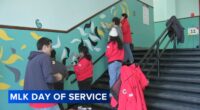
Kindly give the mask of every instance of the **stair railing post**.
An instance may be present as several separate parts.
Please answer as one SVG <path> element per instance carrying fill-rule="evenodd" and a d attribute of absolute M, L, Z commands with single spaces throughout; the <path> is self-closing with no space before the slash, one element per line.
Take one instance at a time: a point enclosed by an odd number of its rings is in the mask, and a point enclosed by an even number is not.
<path fill-rule="evenodd" d="M 198 47 L 200 50 L 200 32 L 199 35 L 199 43 Z M 200 26 L 199 28 L 199 33 L 200 31 Z M 200 21 L 199 20 L 199 22 L 200 22 Z"/>
<path fill-rule="evenodd" d="M 157 56 L 157 69 L 158 77 L 160 77 L 160 52 L 159 51 L 160 43 L 158 41 L 156 50 Z"/>
<path fill-rule="evenodd" d="M 174 42 L 173 48 L 176 49 L 176 46 L 177 38 L 174 34 L 173 36 Z"/>

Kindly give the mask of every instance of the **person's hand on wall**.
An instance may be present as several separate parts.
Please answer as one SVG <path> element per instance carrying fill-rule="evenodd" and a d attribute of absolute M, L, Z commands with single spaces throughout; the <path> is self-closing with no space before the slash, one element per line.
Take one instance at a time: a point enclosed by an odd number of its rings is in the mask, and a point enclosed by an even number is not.
<path fill-rule="evenodd" d="M 80 54 L 74 54 L 73 56 L 78 59 L 79 55 Z"/>
<path fill-rule="evenodd" d="M 61 81 L 63 77 L 61 73 L 58 73 L 54 74 L 54 76 L 56 80 L 57 81 Z"/>
<path fill-rule="evenodd" d="M 66 66 L 67 70 L 71 69 L 72 67 L 73 69 L 73 65 L 71 64 Z"/>
<path fill-rule="evenodd" d="M 77 54 L 73 54 L 73 55 L 70 62 L 71 62 L 71 65 L 76 65 L 78 61 L 79 57 L 79 55 Z"/>
<path fill-rule="evenodd" d="M 72 63 L 73 66 L 77 64 L 79 62 L 75 61 L 73 62 Z"/>

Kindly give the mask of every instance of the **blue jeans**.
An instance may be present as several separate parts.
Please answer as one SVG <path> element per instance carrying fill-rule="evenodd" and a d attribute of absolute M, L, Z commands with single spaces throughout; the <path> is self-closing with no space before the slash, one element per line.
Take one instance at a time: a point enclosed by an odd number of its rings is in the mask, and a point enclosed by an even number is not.
<path fill-rule="evenodd" d="M 43 108 L 33 109 L 36 110 L 60 110 L 59 106 L 57 105 L 52 107 L 47 108 Z"/>
<path fill-rule="evenodd" d="M 110 89 L 112 87 L 115 82 L 118 78 L 120 73 L 120 69 L 122 65 L 122 63 L 118 61 L 115 61 L 111 63 L 108 65 L 108 69 L 110 80 L 109 81 Z"/>
<path fill-rule="evenodd" d="M 124 54 L 125 58 L 124 56 L 124 62 L 127 62 L 129 60 L 130 63 L 133 63 L 134 61 L 133 55 L 131 49 L 130 48 L 130 44 L 128 43 L 124 43 L 123 45 L 125 53 Z"/>

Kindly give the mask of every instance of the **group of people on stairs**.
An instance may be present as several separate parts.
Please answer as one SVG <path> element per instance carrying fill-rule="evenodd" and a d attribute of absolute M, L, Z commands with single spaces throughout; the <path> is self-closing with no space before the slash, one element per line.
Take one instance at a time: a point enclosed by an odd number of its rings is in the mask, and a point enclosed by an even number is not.
<path fill-rule="evenodd" d="M 123 13 L 121 19 L 115 16 L 112 20 L 113 24 L 109 31 L 108 43 L 107 43 L 105 55 L 107 59 L 108 63 L 109 83 L 111 89 L 120 78 L 120 82 L 121 81 L 117 100 L 111 93 L 111 104 L 113 108 L 118 108 L 118 110 L 145 110 L 146 105 L 144 100 L 143 89 L 148 85 L 148 81 L 143 74 L 139 66 L 134 65 L 134 60 L 131 48 L 132 41 L 130 25 L 128 21 L 128 15 L 125 13 Z M 44 37 L 39 39 L 37 43 L 37 47 L 38 51 L 32 51 L 28 58 L 28 63 L 26 69 L 25 79 L 24 86 L 24 90 L 64 90 L 64 80 L 67 76 L 68 73 L 65 64 L 59 63 L 55 58 L 56 53 L 55 50 L 52 50 L 52 41 L 49 39 Z M 75 57 L 79 60 L 72 66 L 76 75 L 76 78 L 78 82 L 78 86 L 80 90 L 91 90 L 91 86 L 93 74 L 93 68 L 92 57 L 87 46 L 83 45 L 78 47 L 79 55 Z M 49 103 L 30 103 L 29 106 L 35 110 L 64 110 L 63 104 Z M 89 104 L 81 104 L 81 106 L 78 106 L 78 110 L 93 110 Z M 130 109 L 133 105 L 135 109 Z M 130 66 L 125 65 L 128 63 Z M 74 110 L 72 108 L 68 110 Z"/>

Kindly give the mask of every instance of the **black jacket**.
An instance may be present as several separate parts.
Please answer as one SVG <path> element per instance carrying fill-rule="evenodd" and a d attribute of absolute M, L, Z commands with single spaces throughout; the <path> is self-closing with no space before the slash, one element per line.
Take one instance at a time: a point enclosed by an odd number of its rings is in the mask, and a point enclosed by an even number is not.
<path fill-rule="evenodd" d="M 53 74 L 60 73 L 62 74 L 63 78 L 61 81 L 58 82 L 63 82 L 64 78 L 67 77 L 68 73 L 67 75 L 67 70 L 66 66 L 59 62 L 53 59 L 52 60 L 52 66 Z"/>
<path fill-rule="evenodd" d="M 175 16 L 173 16 L 167 21 L 166 26 L 168 27 L 169 26 L 168 30 L 169 34 L 169 37 L 172 38 L 174 34 L 176 35 L 177 39 L 177 43 L 184 43 L 184 29 L 180 23 Z"/>

